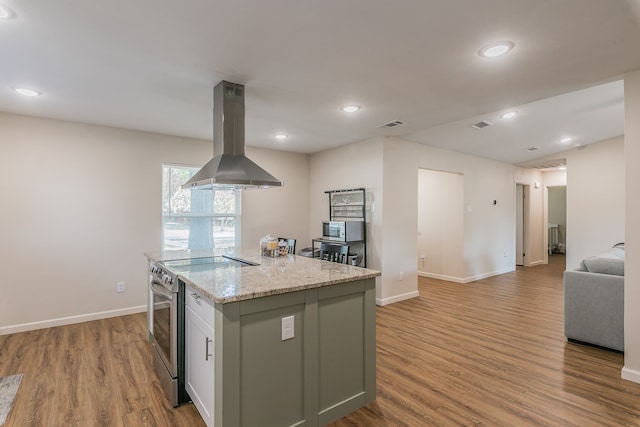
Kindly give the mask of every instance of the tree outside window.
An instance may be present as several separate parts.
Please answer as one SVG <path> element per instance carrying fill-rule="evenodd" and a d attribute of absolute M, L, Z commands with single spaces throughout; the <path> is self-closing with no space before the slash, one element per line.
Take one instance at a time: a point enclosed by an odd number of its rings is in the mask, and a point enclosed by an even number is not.
<path fill-rule="evenodd" d="M 211 189 L 183 190 L 180 186 L 198 171 L 198 167 L 164 164 L 163 169 L 163 205 L 162 209 L 163 225 L 163 250 L 195 249 L 204 249 L 237 246 L 239 238 L 240 211 L 239 207 L 240 199 L 233 190 L 215 190 Z"/>

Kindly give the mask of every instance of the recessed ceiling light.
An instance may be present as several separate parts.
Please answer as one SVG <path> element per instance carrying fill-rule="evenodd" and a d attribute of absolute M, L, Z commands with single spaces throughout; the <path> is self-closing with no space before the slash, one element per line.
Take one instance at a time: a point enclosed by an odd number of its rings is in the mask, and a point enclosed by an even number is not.
<path fill-rule="evenodd" d="M 502 41 L 500 42 L 493 43 L 482 48 L 479 52 L 480 56 L 491 58 L 501 56 L 508 52 L 514 47 L 514 43 L 510 41 Z"/>
<path fill-rule="evenodd" d="M 0 6 L 0 19 L 11 19 L 15 17 L 15 13 L 12 10 L 5 6 L 1 5 Z"/>
<path fill-rule="evenodd" d="M 33 97 L 39 96 L 43 94 L 42 93 L 38 91 L 31 89 L 19 87 L 15 87 L 17 88 L 14 88 L 14 91 L 24 96 Z"/>
<path fill-rule="evenodd" d="M 358 111 L 362 108 L 360 107 L 362 106 L 354 104 L 351 104 L 347 105 L 343 105 L 345 106 L 341 107 L 342 111 L 349 113 L 353 113 Z"/>
<path fill-rule="evenodd" d="M 508 112 L 502 113 L 500 117 L 504 119 L 510 119 L 516 117 L 518 113 L 515 111 L 510 111 Z"/>
<path fill-rule="evenodd" d="M 288 138 L 288 135 L 283 133 L 279 133 L 275 135 L 275 138 L 279 140 L 284 140 Z"/>
<path fill-rule="evenodd" d="M 564 137 L 559 141 L 562 143 L 567 143 L 573 140 L 573 138 L 571 137 Z"/>

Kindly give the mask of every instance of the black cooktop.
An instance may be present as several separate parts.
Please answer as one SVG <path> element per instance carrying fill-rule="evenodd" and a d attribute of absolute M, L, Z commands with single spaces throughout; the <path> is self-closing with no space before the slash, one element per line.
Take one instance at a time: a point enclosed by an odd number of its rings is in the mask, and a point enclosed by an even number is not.
<path fill-rule="evenodd" d="M 194 258 L 175 260 L 162 261 L 161 263 L 176 273 L 187 272 L 185 271 L 193 272 L 199 270 L 203 270 L 221 267 L 245 267 L 259 265 L 248 261 L 235 259 L 225 256 L 211 256 L 213 257 Z"/>

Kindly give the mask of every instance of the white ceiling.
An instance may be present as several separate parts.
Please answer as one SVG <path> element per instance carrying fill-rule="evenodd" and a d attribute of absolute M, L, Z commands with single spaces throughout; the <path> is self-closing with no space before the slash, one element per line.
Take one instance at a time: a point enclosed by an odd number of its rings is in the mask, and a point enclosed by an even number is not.
<path fill-rule="evenodd" d="M 246 85 L 246 145 L 309 153 L 381 135 L 401 136 L 408 140 L 512 163 L 524 162 L 568 148 L 557 141 L 566 134 L 575 138 L 571 144 L 585 144 L 623 134 L 623 86 L 619 80 L 624 72 L 640 69 L 640 4 L 638 0 L 323 0 L 193 0 L 182 2 L 162 0 L 0 0 L 15 12 L 15 19 L 0 21 L 0 111 L 106 125 L 202 139 L 212 139 L 212 87 L 223 79 Z M 489 59 L 476 54 L 481 47 L 498 40 L 512 40 L 516 47 L 505 57 Z M 20 85 L 44 92 L 39 98 L 25 98 L 10 90 Z M 360 103 L 362 110 L 349 116 L 338 108 L 348 102 Z M 509 122 L 498 118 L 499 113 L 515 108 L 520 114 Z M 397 119 L 406 123 L 390 130 L 376 126 Z M 479 131 L 468 126 L 482 119 L 494 125 Z M 282 143 L 272 136 L 279 131 L 291 135 Z M 524 150 L 533 146 L 541 147 L 535 153 Z"/>

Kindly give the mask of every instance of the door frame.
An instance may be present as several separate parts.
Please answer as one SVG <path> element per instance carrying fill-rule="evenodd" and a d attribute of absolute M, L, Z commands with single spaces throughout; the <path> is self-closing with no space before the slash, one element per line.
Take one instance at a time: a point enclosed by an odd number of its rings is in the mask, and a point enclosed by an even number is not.
<path fill-rule="evenodd" d="M 522 223 L 523 227 L 522 234 L 522 245 L 523 251 L 522 262 L 522 266 L 530 266 L 530 235 L 531 230 L 530 219 L 531 191 L 530 185 L 528 183 L 516 181 L 514 187 L 515 198 L 516 204 L 519 203 L 517 195 L 517 187 L 522 185 L 523 191 Z M 517 229 L 516 231 L 516 239 L 514 239 L 514 254 L 516 255 L 514 258 L 516 265 L 519 266 L 518 261 L 519 257 L 517 256 L 518 252 L 517 235 Z M 515 226 L 518 227 L 518 221 L 516 217 Z M 515 211 L 517 216 L 517 206 L 514 206 Z"/>
<path fill-rule="evenodd" d="M 524 194 L 524 185 L 522 184 L 516 183 L 516 211 L 516 232 L 515 234 L 516 238 L 515 261 L 516 266 L 524 266 L 525 241 L 524 235 L 525 237 L 524 203 L 525 199 Z"/>

